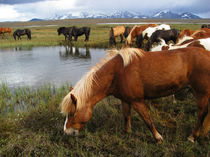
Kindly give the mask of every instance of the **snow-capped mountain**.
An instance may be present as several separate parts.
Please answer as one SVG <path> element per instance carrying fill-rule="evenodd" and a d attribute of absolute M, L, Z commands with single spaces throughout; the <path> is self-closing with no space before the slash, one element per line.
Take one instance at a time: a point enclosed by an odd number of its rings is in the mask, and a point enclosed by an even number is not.
<path fill-rule="evenodd" d="M 152 18 L 160 18 L 175 19 L 200 19 L 200 17 L 191 13 L 187 12 L 178 14 L 176 13 L 174 13 L 170 11 L 161 11 L 152 16 Z"/>
<path fill-rule="evenodd" d="M 71 12 L 61 15 L 57 15 L 57 14 L 51 18 L 48 19 L 50 20 L 54 20 L 67 19 L 84 18 L 92 18 L 90 19 L 97 18 L 137 18 L 141 19 L 156 18 L 176 19 L 200 19 L 200 17 L 191 13 L 187 12 L 183 13 L 174 13 L 170 11 L 164 10 L 166 11 L 162 11 L 158 12 L 151 16 L 143 15 L 141 13 L 132 11 L 118 11 L 106 13 L 98 12 L 85 12 L 71 13 Z"/>
<path fill-rule="evenodd" d="M 78 13 L 75 15 L 71 13 L 69 13 L 62 15 L 56 15 L 53 17 L 49 19 L 55 20 L 62 19 L 82 18 L 148 18 L 150 17 L 141 14 L 137 12 L 125 11 L 116 11 L 114 12 L 109 13 L 95 12 L 82 12 Z"/>

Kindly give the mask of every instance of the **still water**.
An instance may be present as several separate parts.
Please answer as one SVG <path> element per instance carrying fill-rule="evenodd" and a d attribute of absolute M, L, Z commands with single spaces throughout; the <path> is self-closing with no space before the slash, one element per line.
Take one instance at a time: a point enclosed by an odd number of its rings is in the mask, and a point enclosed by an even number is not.
<path fill-rule="evenodd" d="M 104 49 L 79 48 L 71 47 L 67 48 L 62 46 L 57 46 L 55 47 L 36 47 L 29 49 L 23 49 L 19 48 L 13 49 L 0 49 L 0 83 L 4 82 L 11 88 L 24 86 L 35 87 L 40 86 L 44 84 L 49 83 L 59 86 L 66 83 L 70 83 L 73 85 L 101 59 L 105 57 L 105 53 Z"/>

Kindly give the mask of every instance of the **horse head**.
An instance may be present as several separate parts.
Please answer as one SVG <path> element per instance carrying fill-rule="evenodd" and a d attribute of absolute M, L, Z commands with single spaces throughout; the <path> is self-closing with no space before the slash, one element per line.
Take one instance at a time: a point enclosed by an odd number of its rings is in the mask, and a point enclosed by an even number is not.
<path fill-rule="evenodd" d="M 86 106 L 81 108 L 77 107 L 81 104 L 78 104 L 79 102 L 74 94 L 70 92 L 64 99 L 61 105 L 61 110 L 66 116 L 66 120 L 64 126 L 64 131 L 67 135 L 71 135 L 75 136 L 79 135 L 79 133 L 82 129 L 86 123 L 88 121 L 89 121 L 92 115 L 92 109 L 90 106 Z M 70 90 L 72 90 L 74 89 L 70 87 Z"/>

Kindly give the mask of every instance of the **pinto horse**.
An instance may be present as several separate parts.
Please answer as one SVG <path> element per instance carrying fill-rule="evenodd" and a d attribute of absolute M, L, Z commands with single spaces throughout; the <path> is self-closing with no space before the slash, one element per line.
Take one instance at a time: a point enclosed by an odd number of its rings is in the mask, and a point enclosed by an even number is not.
<path fill-rule="evenodd" d="M 123 26 L 117 26 L 113 28 L 112 26 L 109 33 L 109 41 L 110 45 L 114 45 L 112 44 L 116 45 L 116 42 L 115 37 L 120 36 L 121 40 L 120 42 L 122 43 L 123 42 L 123 38 L 125 31 L 125 27 Z"/>
<path fill-rule="evenodd" d="M 125 121 L 125 129 L 128 133 L 131 128 L 131 106 L 140 115 L 152 133 L 157 142 L 162 142 L 163 139 L 156 129 L 149 115 L 148 110 L 144 102 L 144 99 L 156 98 L 170 95 L 189 85 L 191 85 L 194 94 L 197 100 L 198 112 L 198 119 L 195 127 L 188 139 L 193 142 L 200 135 L 200 131 L 204 120 L 208 125 L 210 111 L 208 111 L 208 103 L 210 95 L 210 52 L 200 48 L 195 47 L 191 48 L 186 48 L 174 50 L 169 50 L 158 52 L 144 52 L 143 50 L 135 48 L 126 48 L 119 50 L 111 50 L 108 56 L 89 71 L 81 80 L 77 82 L 73 90 L 70 91 L 64 98 L 60 105 L 62 114 L 66 115 L 66 120 L 64 126 L 64 132 L 70 135 L 78 135 L 84 126 L 91 118 L 93 108 L 97 102 L 110 95 L 114 96 L 122 101 L 122 108 Z"/>
<path fill-rule="evenodd" d="M 14 39 L 16 40 L 16 35 L 18 38 L 18 40 L 21 40 L 21 36 L 26 35 L 27 35 L 28 40 L 31 40 L 31 30 L 29 29 L 24 29 L 20 30 L 22 29 L 17 29 L 13 34 Z"/>
<path fill-rule="evenodd" d="M 141 34 L 146 28 L 151 27 L 155 27 L 159 25 L 153 24 L 148 24 L 146 25 L 139 25 L 141 26 L 136 25 L 133 27 L 128 36 L 126 40 L 126 42 L 129 46 L 130 45 L 132 44 L 132 40 Z"/>
<path fill-rule="evenodd" d="M 136 40 L 136 44 L 138 48 L 142 48 L 142 44 L 144 39 L 148 40 L 148 42 L 154 32 L 158 30 L 168 30 L 172 29 L 169 27 L 171 26 L 166 24 L 162 24 L 154 27 L 149 27 L 144 30 L 139 36 L 137 36 Z"/>
<path fill-rule="evenodd" d="M 177 38 L 179 35 L 180 31 L 175 29 L 170 29 L 172 30 L 158 30 L 153 33 L 149 39 L 146 46 L 147 51 L 149 51 L 152 46 L 153 43 L 156 42 L 158 43 L 160 40 L 160 38 L 164 40 L 165 42 L 166 43 L 167 43 L 172 40 L 175 44 L 177 39 Z"/>
<path fill-rule="evenodd" d="M 10 28 L 6 28 L 0 27 L 0 34 L 3 34 L 3 37 L 5 33 L 9 33 L 10 37 L 12 33 L 12 29 Z"/>
<path fill-rule="evenodd" d="M 77 41 L 79 35 L 80 36 L 84 34 L 85 36 L 85 41 L 89 41 L 90 29 L 90 27 L 82 27 L 80 28 L 73 26 L 71 30 L 69 32 L 69 40 L 72 41 L 72 36 L 74 36 L 74 40 Z"/>

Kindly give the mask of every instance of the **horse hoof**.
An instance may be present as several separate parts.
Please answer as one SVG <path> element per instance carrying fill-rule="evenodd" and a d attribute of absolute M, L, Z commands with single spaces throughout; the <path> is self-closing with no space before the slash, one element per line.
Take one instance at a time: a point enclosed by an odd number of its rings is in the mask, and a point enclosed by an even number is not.
<path fill-rule="evenodd" d="M 189 141 L 193 143 L 194 143 L 194 137 L 192 135 L 188 137 L 188 141 Z"/>

